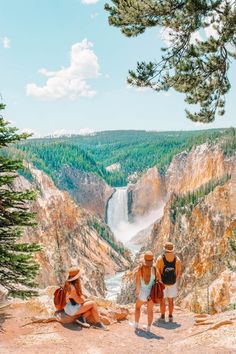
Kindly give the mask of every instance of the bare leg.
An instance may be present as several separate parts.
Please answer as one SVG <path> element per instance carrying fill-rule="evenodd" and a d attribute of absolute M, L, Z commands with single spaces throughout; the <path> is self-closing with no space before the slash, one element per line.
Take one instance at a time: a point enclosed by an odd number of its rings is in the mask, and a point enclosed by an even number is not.
<path fill-rule="evenodd" d="M 169 316 L 172 316 L 173 314 L 174 306 L 174 302 L 173 298 L 168 298 L 168 302 Z"/>
<path fill-rule="evenodd" d="M 93 301 L 86 301 L 85 303 L 81 305 L 80 309 L 77 311 L 76 316 L 82 315 L 83 314 L 89 311 L 93 317 L 95 322 L 100 322 L 99 313 L 98 315 L 97 307 L 96 303 Z"/>
<path fill-rule="evenodd" d="M 144 303 L 143 301 L 139 300 L 136 301 L 135 312 L 135 322 L 138 323 L 140 318 L 141 307 Z"/>
<path fill-rule="evenodd" d="M 147 303 L 147 309 L 148 323 L 149 328 L 152 324 L 153 320 L 153 308 L 154 304 L 152 300 L 149 300 Z"/>
<path fill-rule="evenodd" d="M 160 311 L 162 316 L 165 316 L 166 307 L 165 302 L 165 298 L 162 298 L 160 301 Z"/>

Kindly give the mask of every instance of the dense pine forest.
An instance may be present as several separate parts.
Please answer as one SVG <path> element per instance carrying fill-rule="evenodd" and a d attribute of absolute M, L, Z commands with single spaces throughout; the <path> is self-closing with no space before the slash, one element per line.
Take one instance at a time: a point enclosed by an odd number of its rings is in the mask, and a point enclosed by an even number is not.
<path fill-rule="evenodd" d="M 4 152 L 33 163 L 36 167 L 45 171 L 54 181 L 58 186 L 58 179 L 62 177 L 60 172 L 63 166 L 68 166 L 84 172 L 91 172 L 96 174 L 112 186 L 124 186 L 130 181 L 135 182 L 138 176 L 147 170 L 147 169 L 156 165 L 161 173 L 164 173 L 171 161 L 173 156 L 183 151 L 188 151 L 195 146 L 207 142 L 213 143 L 220 141 L 225 154 L 230 155 L 235 151 L 236 145 L 236 128 L 230 128 L 228 129 L 223 129 L 192 131 L 166 132 L 128 131 L 109 131 L 99 132 L 85 136 L 77 136 L 54 138 L 31 139 L 25 142 L 17 144 L 15 148 Z M 31 179 L 30 172 L 26 170 L 20 171 L 26 178 Z M 112 164 L 118 164 L 118 167 L 112 171 L 105 169 Z"/>

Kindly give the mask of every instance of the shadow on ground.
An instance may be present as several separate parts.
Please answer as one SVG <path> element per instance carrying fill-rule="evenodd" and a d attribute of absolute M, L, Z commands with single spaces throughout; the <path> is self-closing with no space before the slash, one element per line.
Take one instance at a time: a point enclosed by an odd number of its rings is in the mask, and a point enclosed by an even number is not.
<path fill-rule="evenodd" d="M 181 327 L 181 324 L 180 324 L 176 322 L 159 322 L 158 320 L 154 322 L 153 325 L 160 328 L 160 327 L 168 330 L 173 330 L 177 328 Z"/>
<path fill-rule="evenodd" d="M 143 338 L 150 339 L 158 339 L 156 340 L 164 339 L 164 337 L 163 336 L 159 336 L 151 332 L 148 332 L 144 330 L 140 329 L 136 329 L 135 332 L 136 335 Z"/>
<path fill-rule="evenodd" d="M 70 330 L 75 331 L 81 331 L 82 329 L 78 324 L 74 323 L 65 323 L 61 325 L 63 326 L 63 327 Z"/>

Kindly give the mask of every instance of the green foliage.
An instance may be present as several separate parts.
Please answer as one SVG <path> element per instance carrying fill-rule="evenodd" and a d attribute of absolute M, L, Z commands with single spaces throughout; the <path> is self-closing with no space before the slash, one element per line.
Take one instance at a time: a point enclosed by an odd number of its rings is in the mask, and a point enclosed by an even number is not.
<path fill-rule="evenodd" d="M 231 156 L 231 155 L 235 154 L 236 150 L 236 129 L 234 128 L 230 128 L 227 135 L 224 138 L 221 147 L 223 151 L 225 156 Z"/>
<path fill-rule="evenodd" d="M 193 147 L 207 141 L 215 143 L 219 139 L 229 134 L 227 129 L 221 129 L 217 130 L 172 132 L 121 131 L 99 132 L 91 136 L 76 136 L 68 138 L 31 140 L 17 145 L 17 149 L 11 149 L 10 153 L 14 156 L 19 156 L 25 160 L 31 162 L 38 168 L 46 172 L 54 181 L 59 188 L 63 188 L 70 190 L 74 186 L 68 186 L 69 182 L 65 175 L 65 166 L 85 172 L 93 172 L 103 179 L 112 186 L 122 186 L 126 185 L 129 179 L 133 174 L 140 175 L 150 167 L 157 166 L 160 172 L 164 173 L 171 161 L 173 156 L 183 151 L 188 151 Z M 106 167 L 115 163 L 119 163 L 121 168 L 112 172 L 107 171 Z"/>
<path fill-rule="evenodd" d="M 10 291 L 10 295 L 14 296 L 23 297 L 31 296 L 37 293 L 32 288 L 36 286 L 34 279 L 38 271 L 38 266 L 33 258 L 33 253 L 39 251 L 40 247 L 35 244 L 19 243 L 19 240 L 25 226 L 34 226 L 34 214 L 29 211 L 28 203 L 35 198 L 35 192 L 28 190 L 23 192 L 15 191 L 13 187 L 13 182 L 18 175 L 17 170 L 24 169 L 22 161 L 12 159 L 1 154 L 0 157 L 0 284 Z M 27 134 L 17 134 L 17 129 L 8 126 L 8 123 L 0 116 L 0 151 L 9 145 L 27 137 Z M 0 111 L 6 107 L 0 103 Z"/>
<path fill-rule="evenodd" d="M 88 226 L 93 229 L 97 231 L 97 232 L 100 236 L 103 239 L 117 252 L 123 255 L 125 251 L 125 248 L 117 243 L 114 238 L 112 236 L 110 231 L 106 224 L 103 223 L 95 217 L 92 217 L 88 219 Z"/>
<path fill-rule="evenodd" d="M 141 87 L 149 87 L 157 91 L 166 91 L 171 88 L 186 95 L 185 101 L 189 104 L 200 105 L 199 113 L 192 113 L 186 109 L 187 117 L 192 120 L 208 123 L 214 121 L 217 111 L 219 115 L 224 115 L 225 95 L 230 90 L 230 83 L 228 77 L 228 72 L 231 60 L 236 58 L 236 24 L 235 0 L 189 0 L 185 1 L 173 0 L 112 0 L 112 5 L 105 3 L 105 8 L 109 13 L 109 24 L 120 28 L 122 33 L 129 38 L 144 33 L 147 28 L 159 26 L 169 33 L 169 46 L 162 48 L 163 54 L 159 61 L 143 62 L 138 62 L 136 71 L 130 70 L 128 80 L 129 85 Z M 209 29 L 215 31 L 216 37 L 211 35 L 204 40 L 193 40 L 193 36 L 198 32 L 202 35 L 203 29 Z"/>
<path fill-rule="evenodd" d="M 174 224 L 175 223 L 178 215 L 184 215 L 190 216 L 192 211 L 197 204 L 204 199 L 204 197 L 214 190 L 217 186 L 221 185 L 221 186 L 225 184 L 231 177 L 228 173 L 220 178 L 213 179 L 207 183 L 201 186 L 193 192 L 189 192 L 185 194 L 181 195 L 176 195 L 173 200 L 171 205 L 170 212 L 171 220 Z"/>

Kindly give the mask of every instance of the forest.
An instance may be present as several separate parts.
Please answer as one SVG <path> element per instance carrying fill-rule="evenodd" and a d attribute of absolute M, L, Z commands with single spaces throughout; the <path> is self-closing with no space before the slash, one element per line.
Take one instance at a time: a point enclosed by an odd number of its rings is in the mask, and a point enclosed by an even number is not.
<path fill-rule="evenodd" d="M 172 159 L 175 155 L 183 151 L 189 151 L 195 146 L 207 142 L 212 144 L 220 141 L 225 154 L 230 155 L 235 151 L 236 143 L 236 128 L 229 128 L 227 129 L 221 129 L 193 131 L 154 132 L 129 130 L 131 131 L 107 131 L 94 133 L 86 136 L 77 136 L 54 138 L 32 139 L 16 144 L 14 148 L 10 148 L 4 151 L 5 154 L 10 154 L 15 158 L 19 158 L 32 163 L 35 167 L 43 170 L 52 178 L 57 186 L 62 177 L 61 172 L 62 167 L 65 166 L 85 172 L 94 173 L 105 181 L 110 185 L 115 187 L 127 185 L 128 181 L 135 182 L 140 175 L 146 171 L 150 167 L 157 166 L 161 174 L 164 174 Z M 105 168 L 118 162 L 120 167 L 110 172 Z M 31 179 L 30 173 L 26 166 L 24 171 L 20 171 L 26 178 Z"/>

